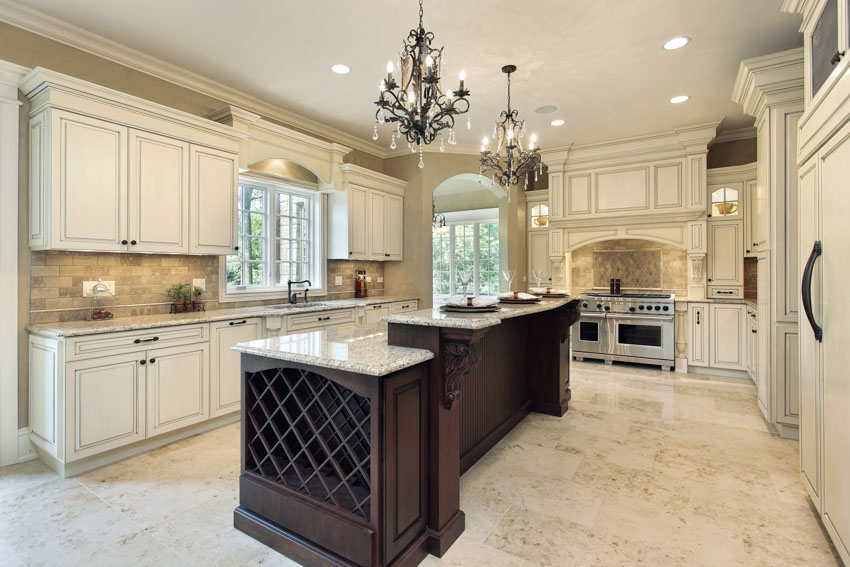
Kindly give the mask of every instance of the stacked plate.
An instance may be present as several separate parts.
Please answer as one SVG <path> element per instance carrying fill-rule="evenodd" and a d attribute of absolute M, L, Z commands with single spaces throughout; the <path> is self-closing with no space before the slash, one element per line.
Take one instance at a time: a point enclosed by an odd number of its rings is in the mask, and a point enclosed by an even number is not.
<path fill-rule="evenodd" d="M 440 311 L 453 312 L 471 313 L 492 312 L 499 310 L 498 300 L 495 298 L 465 298 L 460 296 L 456 296 L 448 299 L 445 304 L 440 307 Z"/>
<path fill-rule="evenodd" d="M 498 295 L 500 303 L 513 304 L 533 304 L 542 301 L 540 296 L 523 293 L 519 293 L 515 295 L 512 293 L 503 293 Z"/>

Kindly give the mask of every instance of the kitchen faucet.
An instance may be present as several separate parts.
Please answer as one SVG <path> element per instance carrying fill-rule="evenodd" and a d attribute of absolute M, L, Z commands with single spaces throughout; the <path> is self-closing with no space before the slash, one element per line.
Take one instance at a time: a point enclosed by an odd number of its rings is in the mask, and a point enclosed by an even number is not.
<path fill-rule="evenodd" d="M 290 288 L 294 284 L 302 284 L 306 283 L 308 287 L 313 284 L 307 279 L 300 281 L 296 281 L 288 280 L 287 286 L 288 288 L 288 299 L 290 304 L 297 304 L 297 290 L 294 294 Z M 304 302 L 307 303 L 307 296 L 308 288 L 305 287 L 304 292 Z"/>

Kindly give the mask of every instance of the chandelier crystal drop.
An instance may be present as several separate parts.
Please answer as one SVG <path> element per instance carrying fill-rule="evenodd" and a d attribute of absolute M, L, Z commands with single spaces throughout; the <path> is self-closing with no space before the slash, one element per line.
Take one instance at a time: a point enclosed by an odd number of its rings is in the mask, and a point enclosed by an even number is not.
<path fill-rule="evenodd" d="M 391 141 L 390 148 L 394 149 L 395 139 L 404 137 L 414 153 L 418 147 L 420 154 L 419 168 L 425 167 L 421 156 L 423 145 L 432 143 L 443 130 L 449 129 L 448 144 L 457 144 L 454 129 L 456 117 L 469 111 L 469 92 L 465 87 L 465 72 L 461 70 L 459 76 L 459 88 L 443 92 L 440 82 L 445 63 L 443 56 L 443 47 L 433 48 L 431 44 L 434 38 L 433 32 L 426 32 L 423 25 L 423 0 L 419 0 L 419 25 L 408 33 L 399 56 L 398 83 L 394 75 L 395 65 L 391 60 L 387 65 L 387 77 L 381 81 L 379 88 L 379 98 L 375 103 L 378 107 L 373 139 L 377 139 L 377 125 L 385 123 L 395 124 L 396 135 Z M 467 120 L 467 129 L 471 128 L 471 121 Z"/>
<path fill-rule="evenodd" d="M 518 111 L 511 108 L 510 87 L 511 74 L 517 70 L 515 65 L 506 65 L 501 70 L 507 74 L 507 110 L 501 112 L 499 121 L 495 122 L 492 138 L 497 141 L 497 147 L 492 151 L 488 150 L 489 138 L 485 136 L 482 141 L 480 164 L 480 173 L 492 172 L 492 181 L 501 185 L 510 198 L 510 187 L 517 184 L 520 178 L 525 176 L 527 188 L 529 174 L 536 173 L 542 165 L 539 149 L 536 145 L 536 134 L 531 134 L 527 150 L 524 146 L 525 126 L 523 121 L 518 120 Z"/>

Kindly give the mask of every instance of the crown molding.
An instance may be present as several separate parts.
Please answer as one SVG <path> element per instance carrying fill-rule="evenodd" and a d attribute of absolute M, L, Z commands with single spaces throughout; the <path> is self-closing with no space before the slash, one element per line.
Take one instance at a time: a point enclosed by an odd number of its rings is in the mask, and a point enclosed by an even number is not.
<path fill-rule="evenodd" d="M 744 113 L 758 118 L 767 106 L 785 103 L 804 101 L 804 63 L 803 48 L 796 48 L 790 50 L 744 60 L 740 64 L 732 95 L 732 101 L 743 106 Z"/>
<path fill-rule="evenodd" d="M 824 4 L 826 0 L 783 0 L 780 10 L 782 12 L 802 15 L 803 19 L 800 28 L 801 32 L 808 27 L 810 20 L 820 11 L 820 7 Z"/>
<path fill-rule="evenodd" d="M 756 178 L 757 172 L 757 162 L 752 162 L 747 164 L 717 168 L 710 168 L 706 170 L 707 184 L 723 183 L 737 181 L 742 181 Z"/>
<path fill-rule="evenodd" d="M 340 166 L 342 177 L 343 186 L 347 188 L 350 185 L 355 185 L 375 189 L 396 195 L 403 196 L 407 185 L 407 181 L 376 172 L 372 170 L 352 164 L 347 163 Z"/>
<path fill-rule="evenodd" d="M 7 87 L 12 87 L 14 94 L 18 89 L 18 84 L 22 78 L 25 76 L 32 70 L 26 67 L 0 59 L 0 86 Z"/>
<path fill-rule="evenodd" d="M 757 137 L 757 129 L 753 126 L 749 127 L 745 127 L 736 129 L 722 131 L 714 140 L 713 143 L 719 143 L 743 140 Z"/>
<path fill-rule="evenodd" d="M 183 87 L 220 100 L 226 104 L 244 108 L 285 124 L 340 143 L 384 159 L 387 152 L 377 145 L 339 129 L 305 117 L 234 88 L 212 80 L 93 33 L 9 0 L 0 0 L 0 20 L 24 30 Z"/>

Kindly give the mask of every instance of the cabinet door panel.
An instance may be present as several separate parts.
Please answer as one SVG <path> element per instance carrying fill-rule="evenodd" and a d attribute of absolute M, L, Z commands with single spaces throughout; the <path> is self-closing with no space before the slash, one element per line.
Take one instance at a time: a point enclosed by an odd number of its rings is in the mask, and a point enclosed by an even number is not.
<path fill-rule="evenodd" d="M 189 199 L 189 144 L 163 136 L 132 130 L 130 134 L 129 185 L 129 239 L 138 243 L 129 247 L 129 251 L 169 253 L 188 253 Z"/>
<path fill-rule="evenodd" d="M 209 416 L 207 387 L 209 376 L 208 370 L 209 348 L 207 342 L 188 346 L 148 351 L 147 378 L 147 432 L 150 437 L 206 420 Z"/>
<path fill-rule="evenodd" d="M 769 254 L 758 258 L 757 271 L 758 288 L 757 292 L 759 317 L 758 322 L 758 373 L 757 388 L 759 405 L 767 421 L 773 422 L 771 392 L 771 360 L 770 355 L 771 351 L 770 338 L 771 333 L 770 316 L 770 263 Z"/>
<path fill-rule="evenodd" d="M 236 218 L 237 156 L 229 153 L 192 145 L 190 149 L 190 179 L 191 189 L 190 202 L 191 216 L 190 239 L 190 253 L 199 254 L 225 255 L 233 253 L 236 231 Z"/>
<path fill-rule="evenodd" d="M 387 195 L 386 208 L 385 235 L 385 246 L 387 255 L 386 260 L 403 260 L 403 198 L 393 195 Z"/>
<path fill-rule="evenodd" d="M 530 231 L 528 234 L 528 241 L 529 249 L 528 254 L 529 268 L 528 272 L 529 276 L 529 282 L 536 285 L 536 282 L 531 275 L 534 270 L 540 270 L 544 274 L 540 284 L 545 287 L 551 283 L 551 267 L 548 248 L 549 239 L 548 232 L 544 231 Z"/>
<path fill-rule="evenodd" d="M 709 351 L 709 335 L 708 304 L 690 304 L 688 310 L 688 324 L 689 334 L 688 339 L 689 349 L 688 364 L 695 366 L 708 366 L 709 362 L 708 349 Z"/>
<path fill-rule="evenodd" d="M 372 260 L 386 260 L 387 258 L 385 235 L 386 227 L 387 203 L 386 194 L 376 191 L 369 191 L 369 255 Z"/>
<path fill-rule="evenodd" d="M 367 306 L 365 312 L 365 322 L 366 324 L 379 322 L 381 318 L 390 315 L 390 309 L 388 305 L 384 304 L 382 305 L 377 305 Z"/>
<path fill-rule="evenodd" d="M 709 236 L 709 263 L 708 276 L 710 285 L 726 285 L 743 286 L 743 256 L 742 239 L 743 225 L 741 221 L 716 221 L 708 224 Z"/>
<path fill-rule="evenodd" d="M 352 186 L 349 191 L 349 259 L 368 259 L 368 246 L 367 239 L 368 231 L 368 201 L 369 191 Z"/>
<path fill-rule="evenodd" d="M 241 398 L 241 364 L 240 353 L 230 350 L 233 345 L 258 339 L 261 335 L 260 318 L 253 318 L 244 323 L 236 321 L 211 323 L 211 342 L 210 387 L 211 396 L 210 415 L 214 417 L 239 410 Z"/>
<path fill-rule="evenodd" d="M 102 452 L 140 440 L 144 438 L 144 367 L 138 363 L 144 357 L 142 353 L 101 358 L 66 364 L 66 371 L 66 460 L 70 461 Z"/>
<path fill-rule="evenodd" d="M 746 369 L 745 347 L 746 343 L 744 339 L 745 319 L 745 305 L 738 305 L 712 304 L 710 308 L 710 326 L 711 330 L 710 343 L 710 359 L 712 367 L 742 370 Z"/>
<path fill-rule="evenodd" d="M 121 251 L 127 248 L 120 242 L 126 238 L 127 201 L 127 128 L 97 119 L 56 111 L 52 120 L 53 148 L 59 148 L 52 155 L 51 169 L 53 173 L 53 204 L 58 208 L 52 212 L 52 237 L 51 248 L 108 251 Z"/>

